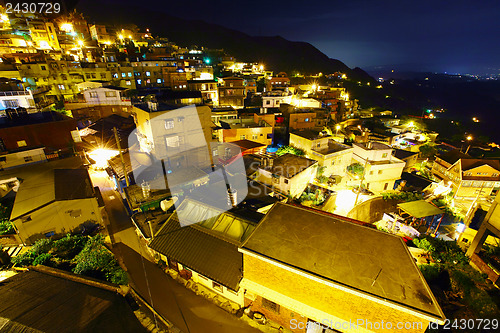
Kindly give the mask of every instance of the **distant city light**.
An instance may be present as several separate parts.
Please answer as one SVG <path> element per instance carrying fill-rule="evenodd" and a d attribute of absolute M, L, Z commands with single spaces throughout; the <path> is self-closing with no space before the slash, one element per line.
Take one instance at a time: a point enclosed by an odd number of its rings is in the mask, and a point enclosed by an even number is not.
<path fill-rule="evenodd" d="M 465 138 L 469 141 L 470 141 L 474 138 L 470 135 L 469 135 Z"/>
<path fill-rule="evenodd" d="M 479 119 L 475 117 L 473 117 L 472 120 L 477 123 L 479 122 Z"/>

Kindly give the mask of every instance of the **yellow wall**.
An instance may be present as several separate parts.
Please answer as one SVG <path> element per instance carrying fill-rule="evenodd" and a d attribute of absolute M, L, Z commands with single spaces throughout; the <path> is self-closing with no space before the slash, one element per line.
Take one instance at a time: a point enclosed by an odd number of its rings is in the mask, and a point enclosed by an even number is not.
<path fill-rule="evenodd" d="M 219 142 L 231 142 L 241 140 L 243 135 L 245 135 L 245 139 L 257 142 L 263 144 L 268 145 L 272 145 L 272 138 L 268 138 L 268 135 L 273 133 L 273 127 L 256 127 L 252 128 L 246 128 L 224 129 L 219 129 Z"/>
<path fill-rule="evenodd" d="M 64 200 L 55 202 L 39 209 L 30 214 L 31 221 L 24 222 L 19 218 L 13 221 L 16 227 L 19 231 L 19 235 L 23 241 L 30 245 L 37 237 L 29 238 L 38 234 L 38 239 L 45 237 L 39 234 L 44 234 L 53 231 L 57 234 L 64 234 L 71 231 L 82 223 L 88 220 L 93 220 L 98 223 L 102 223 L 102 219 L 96 198 L 88 198 L 86 199 Z M 81 215 L 77 217 L 71 217 L 69 211 L 81 210 Z"/>
<path fill-rule="evenodd" d="M 287 308 L 300 315 L 318 322 L 325 320 L 356 322 L 359 318 L 372 322 L 390 321 L 395 325 L 399 322 L 419 322 L 421 328 L 405 329 L 404 332 L 424 332 L 430 322 L 416 316 L 373 301 L 367 298 L 349 293 L 345 291 L 323 284 L 306 277 L 269 263 L 244 253 L 244 280 L 241 285 L 245 288 L 252 286 L 259 290 L 247 290 L 258 295 L 265 291 L 264 297 Z M 281 318 L 279 324 L 286 328 L 290 329 L 290 318 Z M 395 328 L 391 330 L 373 330 L 379 332 L 403 332 Z M 370 332 L 371 330 L 341 330 L 347 332 Z M 287 300 L 287 304 L 280 304 Z"/>

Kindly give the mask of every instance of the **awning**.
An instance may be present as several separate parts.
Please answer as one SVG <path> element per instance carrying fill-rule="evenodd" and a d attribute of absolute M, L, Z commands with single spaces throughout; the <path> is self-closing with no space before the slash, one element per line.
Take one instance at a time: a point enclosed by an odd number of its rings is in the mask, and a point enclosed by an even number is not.
<path fill-rule="evenodd" d="M 423 200 L 416 201 L 409 202 L 401 203 L 397 205 L 401 210 L 415 218 L 421 218 L 429 216 L 438 215 L 444 213 L 443 211 L 430 203 Z"/>

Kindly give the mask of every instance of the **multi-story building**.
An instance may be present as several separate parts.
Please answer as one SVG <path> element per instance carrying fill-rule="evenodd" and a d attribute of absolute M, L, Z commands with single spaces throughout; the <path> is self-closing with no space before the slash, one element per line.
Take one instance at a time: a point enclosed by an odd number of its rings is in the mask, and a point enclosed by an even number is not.
<path fill-rule="evenodd" d="M 208 104 L 217 105 L 219 104 L 218 91 L 217 84 L 215 80 L 187 80 L 187 89 L 194 91 L 199 91 L 201 92 L 204 103 Z"/>
<path fill-rule="evenodd" d="M 219 105 L 224 106 L 231 106 L 234 108 L 243 108 L 244 104 L 245 94 L 246 89 L 245 88 L 243 79 L 238 77 L 227 77 L 223 79 L 223 83 L 218 87 L 219 93 Z"/>
<path fill-rule="evenodd" d="M 15 90 L 13 91 L 0 91 L 0 114 L 2 114 L 2 110 L 9 108 L 17 108 L 21 107 L 22 108 L 35 110 L 35 102 L 32 94 L 30 90 L 25 91 L 23 90 Z"/>
<path fill-rule="evenodd" d="M 255 180 L 256 180 L 269 186 L 281 194 L 295 198 L 301 195 L 309 183 L 312 183 L 317 173 L 317 161 L 292 154 L 285 154 L 276 158 L 272 158 L 264 157 L 258 169 Z"/>
<path fill-rule="evenodd" d="M 345 176 L 347 167 L 351 164 L 353 151 L 352 147 L 343 144 L 335 141 L 330 135 L 324 135 L 320 132 L 309 130 L 305 130 L 292 133 L 290 133 L 290 145 L 304 150 L 308 158 L 318 161 L 318 166 L 323 168 L 322 171 L 322 175 L 327 176 L 335 175 L 338 176 Z"/>
<path fill-rule="evenodd" d="M 446 153 L 441 154 L 437 156 L 431 170 L 434 176 L 447 182 L 450 182 L 453 189 L 454 195 L 457 198 L 475 199 L 477 197 L 488 197 L 493 192 L 494 188 L 500 187 L 500 163 L 498 160 L 482 159 L 473 159 L 468 155 L 464 154 L 457 150 L 453 150 Z"/>
<path fill-rule="evenodd" d="M 28 25 L 33 44 L 33 45 L 39 49 L 51 50 L 60 50 L 57 34 L 55 27 L 53 23 L 42 20 L 35 20 L 28 20 Z"/>
<path fill-rule="evenodd" d="M 276 75 L 276 76 L 271 78 L 270 82 L 271 88 L 272 90 L 279 89 L 284 89 L 290 86 L 290 78 L 288 78 L 286 73 L 285 72 L 281 72 Z"/>
<path fill-rule="evenodd" d="M 369 142 L 367 143 L 353 143 L 353 161 L 357 162 L 364 166 L 364 179 L 363 184 L 368 189 L 375 192 L 379 192 L 393 189 L 395 181 L 399 179 L 405 166 L 405 162 L 393 156 L 391 147 L 385 144 L 378 142 Z"/>
<path fill-rule="evenodd" d="M 135 141 L 139 145 L 140 151 L 154 154 L 157 160 L 163 159 L 165 165 L 170 169 L 178 169 L 190 166 L 204 168 L 211 165 L 209 144 L 212 140 L 212 125 L 210 108 L 206 106 L 193 106 L 181 108 L 171 105 L 150 102 L 146 105 L 135 105 L 133 109 L 134 120 L 138 131 L 129 138 L 129 148 Z M 136 134 L 136 138 L 131 137 Z"/>
<path fill-rule="evenodd" d="M 217 137 L 219 142 L 230 142 L 240 140 L 249 140 L 268 145 L 272 145 L 273 133 L 273 126 L 264 120 L 254 121 L 257 119 L 253 118 L 242 118 L 219 120 L 221 126 L 216 128 L 214 131 L 215 137 Z"/>

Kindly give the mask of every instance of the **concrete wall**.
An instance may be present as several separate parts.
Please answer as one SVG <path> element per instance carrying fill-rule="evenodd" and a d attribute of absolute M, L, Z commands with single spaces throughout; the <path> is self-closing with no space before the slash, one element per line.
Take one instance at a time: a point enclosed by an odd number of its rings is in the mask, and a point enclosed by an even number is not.
<path fill-rule="evenodd" d="M 5 158 L 5 162 L 0 160 L 0 169 L 6 169 L 28 164 L 42 162 L 47 161 L 46 156 L 44 152 L 44 148 L 36 148 L 38 149 L 33 149 L 19 152 L 11 153 L 0 156 L 1 157 Z"/>
<path fill-rule="evenodd" d="M 89 198 L 85 199 L 65 200 L 54 202 L 35 211 L 29 214 L 30 220 L 25 222 L 23 218 L 16 218 L 13 222 L 19 231 L 19 235 L 26 244 L 33 244 L 37 239 L 44 238 L 45 234 L 53 231 L 56 234 L 65 234 L 80 226 L 84 222 L 88 220 L 96 221 L 96 223 L 102 223 L 102 218 L 96 198 Z"/>
<path fill-rule="evenodd" d="M 403 331 L 408 332 L 424 332 L 430 322 L 413 315 L 373 301 L 359 294 L 357 295 L 327 285 L 314 280 L 305 275 L 280 267 L 244 253 L 244 280 L 242 284 L 249 292 L 267 299 L 288 309 L 282 313 L 272 314 L 257 301 L 252 304 L 252 310 L 264 312 L 285 328 L 290 329 L 290 321 L 295 318 L 302 321 L 304 317 L 319 322 L 329 320 L 335 322 L 355 322 L 360 318 L 372 322 L 391 321 L 394 325 L 393 330 L 384 330 L 384 332 L 402 332 L 396 329 L 395 324 L 399 322 L 421 322 L 420 328 L 416 327 Z M 358 330 L 340 329 L 346 333 L 350 331 L 362 332 L 381 331 L 364 329 L 360 327 Z M 305 332 L 305 330 L 296 330 L 296 332 Z"/>

